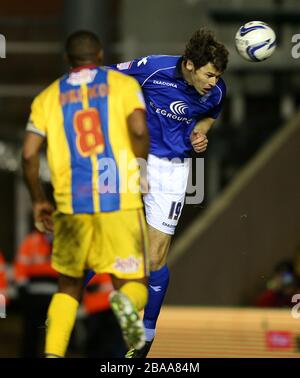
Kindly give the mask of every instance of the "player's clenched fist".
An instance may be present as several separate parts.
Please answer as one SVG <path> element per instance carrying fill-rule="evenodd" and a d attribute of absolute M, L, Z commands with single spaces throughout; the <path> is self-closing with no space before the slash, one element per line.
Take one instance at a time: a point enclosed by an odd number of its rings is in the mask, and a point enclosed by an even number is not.
<path fill-rule="evenodd" d="M 199 153 L 203 152 L 207 149 L 208 141 L 208 140 L 205 134 L 203 134 L 200 132 L 196 130 L 194 130 L 191 135 L 191 143 L 195 152 Z"/>
<path fill-rule="evenodd" d="M 46 201 L 42 201 L 44 202 L 37 202 L 33 203 L 33 211 L 35 226 L 40 232 L 53 232 L 53 227 L 52 214 L 54 210 L 54 208 L 51 203 L 50 203 Z"/>

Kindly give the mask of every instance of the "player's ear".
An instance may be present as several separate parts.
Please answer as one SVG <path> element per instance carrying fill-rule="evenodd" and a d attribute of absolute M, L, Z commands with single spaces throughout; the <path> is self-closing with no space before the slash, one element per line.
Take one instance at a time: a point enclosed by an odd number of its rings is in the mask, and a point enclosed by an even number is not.
<path fill-rule="evenodd" d="M 194 69 L 194 65 L 192 61 L 188 59 L 186 62 L 186 69 L 190 72 L 192 72 Z"/>

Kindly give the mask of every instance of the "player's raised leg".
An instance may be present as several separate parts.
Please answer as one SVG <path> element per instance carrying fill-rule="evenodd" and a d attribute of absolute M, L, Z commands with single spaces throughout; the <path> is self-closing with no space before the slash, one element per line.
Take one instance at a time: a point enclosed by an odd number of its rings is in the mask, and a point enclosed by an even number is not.
<path fill-rule="evenodd" d="M 149 225 L 148 227 L 148 231 L 150 246 L 149 250 L 150 252 L 150 273 L 148 285 L 148 301 L 145 307 L 143 320 L 145 329 L 146 342 L 144 347 L 139 350 L 131 348 L 126 355 L 127 358 L 145 358 L 147 355 L 150 349 L 154 339 L 156 330 L 156 325 L 160 312 L 167 290 L 169 282 L 169 270 L 167 264 L 167 256 L 172 236 L 156 229 Z"/>
<path fill-rule="evenodd" d="M 189 162 L 163 160 L 149 154 L 148 161 L 148 176 L 150 191 L 144 197 L 144 201 L 148 226 L 150 265 L 150 272 L 148 288 L 148 302 L 144 311 L 144 322 L 146 338 L 146 343 L 144 348 L 139 351 L 130 350 L 125 356 L 129 358 L 145 358 L 149 351 L 155 336 L 156 323 L 167 291 L 169 280 L 169 270 L 167 266 L 167 258 L 172 236 L 174 233 L 180 217 L 184 201 L 189 169 Z"/>

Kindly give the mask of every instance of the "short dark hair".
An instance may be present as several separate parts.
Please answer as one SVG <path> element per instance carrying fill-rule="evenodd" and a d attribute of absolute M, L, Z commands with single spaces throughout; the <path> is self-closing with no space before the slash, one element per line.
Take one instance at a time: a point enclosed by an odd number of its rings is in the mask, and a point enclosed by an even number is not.
<path fill-rule="evenodd" d="M 185 51 L 183 58 L 184 61 L 191 60 L 194 65 L 196 70 L 205 65 L 211 62 L 219 72 L 223 73 L 227 67 L 228 59 L 228 51 L 223 44 L 217 41 L 213 33 L 205 28 L 202 28 L 194 33 L 186 46 Z"/>
<path fill-rule="evenodd" d="M 84 62 L 93 60 L 102 49 L 101 43 L 97 35 L 91 31 L 85 30 L 80 30 L 73 33 L 67 38 L 65 46 L 65 50 L 69 60 L 73 67 L 81 63 L 79 62 Z"/>

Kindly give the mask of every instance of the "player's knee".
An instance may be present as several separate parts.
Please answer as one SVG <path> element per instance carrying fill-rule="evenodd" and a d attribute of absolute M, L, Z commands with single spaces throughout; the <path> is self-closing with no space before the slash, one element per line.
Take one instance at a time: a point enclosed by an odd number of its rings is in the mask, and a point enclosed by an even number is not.
<path fill-rule="evenodd" d="M 81 298 L 83 287 L 83 278 L 75 278 L 63 275 L 60 275 L 58 280 L 59 292 L 67 294 L 79 301 Z"/>

